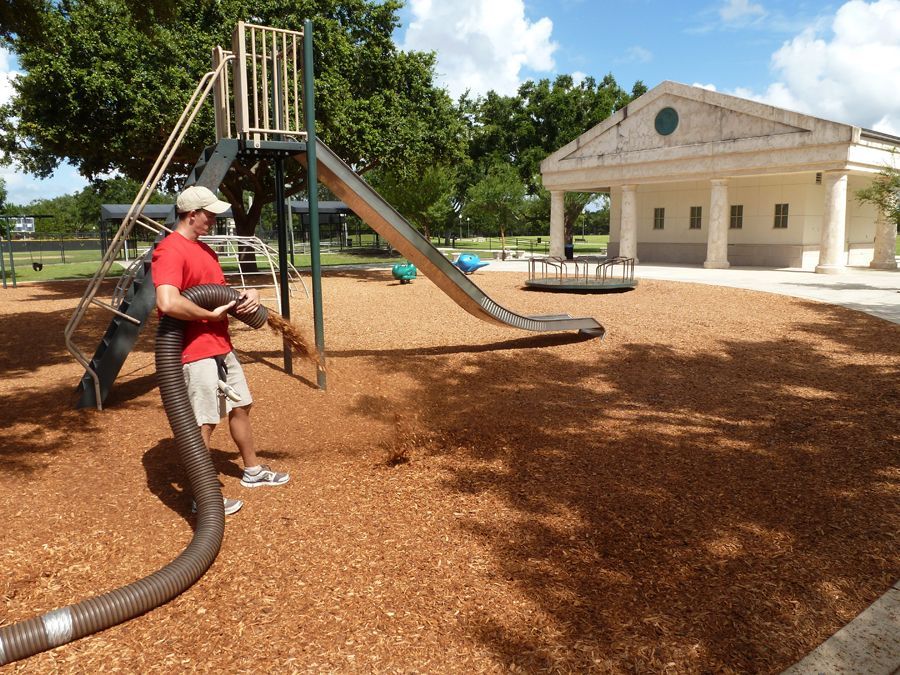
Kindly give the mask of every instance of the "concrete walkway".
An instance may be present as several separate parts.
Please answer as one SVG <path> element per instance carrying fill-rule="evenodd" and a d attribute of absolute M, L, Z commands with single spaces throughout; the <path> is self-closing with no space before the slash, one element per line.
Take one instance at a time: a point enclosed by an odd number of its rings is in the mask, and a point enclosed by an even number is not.
<path fill-rule="evenodd" d="M 725 286 L 775 293 L 834 304 L 870 314 L 900 325 L 900 271 L 873 270 L 868 268 L 849 268 L 840 275 L 824 275 L 801 269 L 735 268 L 720 270 L 691 266 L 638 264 L 635 269 L 636 279 L 654 279 Z M 862 613 L 795 665 L 785 671 L 783 675 L 817 675 L 827 673 L 856 673 L 870 675 L 895 675 L 900 673 L 900 581 Z M 515 271 L 528 275 L 528 260 L 492 260 L 490 265 L 472 276 L 477 284 L 477 275 L 491 271 Z"/>
<path fill-rule="evenodd" d="M 634 275 L 639 279 L 654 279 L 726 286 L 781 294 L 835 304 L 876 316 L 900 324 L 900 271 L 890 271 L 853 267 L 838 275 L 817 274 L 812 271 L 793 268 L 773 269 L 769 268 L 737 267 L 726 269 L 705 269 L 701 266 L 692 266 L 637 264 Z M 477 274 L 493 271 L 516 271 L 528 275 L 528 259 L 505 260 L 489 260 L 490 265 L 475 273 L 472 280 L 477 282 Z"/>

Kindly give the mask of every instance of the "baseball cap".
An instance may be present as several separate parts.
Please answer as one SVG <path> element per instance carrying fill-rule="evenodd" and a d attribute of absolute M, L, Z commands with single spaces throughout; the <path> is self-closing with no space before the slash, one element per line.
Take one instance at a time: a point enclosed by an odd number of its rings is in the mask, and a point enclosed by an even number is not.
<path fill-rule="evenodd" d="M 231 206 L 228 202 L 220 201 L 212 191 L 205 187 L 199 186 L 192 186 L 185 189 L 178 197 L 176 201 L 176 209 L 179 214 L 202 209 L 215 214 L 220 214 L 228 210 Z"/>

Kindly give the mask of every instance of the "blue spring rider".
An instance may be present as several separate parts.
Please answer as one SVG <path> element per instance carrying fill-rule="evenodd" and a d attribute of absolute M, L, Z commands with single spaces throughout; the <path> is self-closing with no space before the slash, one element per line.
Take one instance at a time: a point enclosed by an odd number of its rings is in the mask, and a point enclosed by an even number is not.
<path fill-rule="evenodd" d="M 399 280 L 401 284 L 411 283 L 410 282 L 417 277 L 417 270 L 414 264 L 408 262 L 394 264 L 392 268 L 392 274 L 395 279 Z"/>
<path fill-rule="evenodd" d="M 482 262 L 478 255 L 470 253 L 463 253 L 458 256 L 457 260 L 452 263 L 465 274 L 472 274 L 477 270 L 490 264 L 489 262 Z"/>

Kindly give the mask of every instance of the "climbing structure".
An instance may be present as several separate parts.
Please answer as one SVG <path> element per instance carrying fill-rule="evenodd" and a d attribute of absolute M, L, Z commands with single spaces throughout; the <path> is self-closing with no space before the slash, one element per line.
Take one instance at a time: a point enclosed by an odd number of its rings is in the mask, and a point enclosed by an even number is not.
<path fill-rule="evenodd" d="M 163 177 L 191 125 L 206 101 L 212 94 L 216 123 L 216 143 L 203 150 L 183 186 L 198 185 L 217 190 L 234 162 L 244 157 L 290 157 L 305 150 L 307 137 L 302 125 L 301 77 L 304 33 L 260 26 L 242 22 L 234 29 L 231 52 L 218 47 L 213 50 L 213 68 L 202 77 L 105 254 L 65 330 L 66 347 L 84 368 L 79 406 L 100 408 L 155 304 L 155 297 L 150 268 L 152 248 L 120 278 L 109 274 L 134 227 L 145 228 L 160 238 L 171 232 L 168 227 L 144 215 L 143 210 Z M 105 333 L 99 341 L 78 332 L 91 309 L 105 310 L 113 315 Z M 90 359 L 82 346 L 87 342 L 96 346 Z M 103 292 L 113 286 L 110 300 L 105 300 Z"/>

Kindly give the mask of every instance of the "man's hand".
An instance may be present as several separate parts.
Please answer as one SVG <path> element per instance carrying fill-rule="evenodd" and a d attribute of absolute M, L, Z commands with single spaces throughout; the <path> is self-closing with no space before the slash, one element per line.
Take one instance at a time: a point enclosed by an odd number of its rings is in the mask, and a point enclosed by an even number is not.
<path fill-rule="evenodd" d="M 236 301 L 232 301 L 227 304 L 216 308 L 211 311 L 212 316 L 207 321 L 222 321 L 227 318 L 227 314 L 230 309 L 235 306 Z"/>
<path fill-rule="evenodd" d="M 254 288 L 244 289 L 238 300 L 235 309 L 235 314 L 242 316 L 251 315 L 256 312 L 260 305 L 259 298 L 259 291 Z"/>

